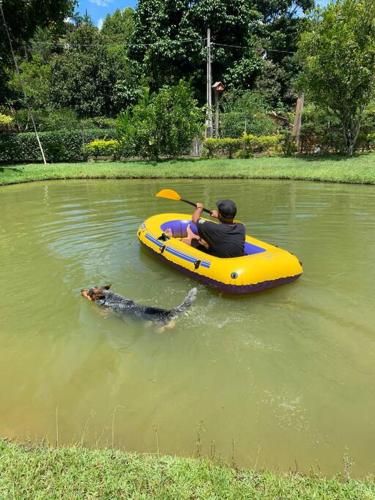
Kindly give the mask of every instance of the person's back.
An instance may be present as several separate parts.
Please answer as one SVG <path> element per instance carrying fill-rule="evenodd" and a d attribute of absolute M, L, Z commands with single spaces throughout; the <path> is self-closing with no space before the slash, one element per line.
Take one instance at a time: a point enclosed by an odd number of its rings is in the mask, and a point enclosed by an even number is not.
<path fill-rule="evenodd" d="M 209 245 L 208 252 L 212 255 L 224 258 L 239 257 L 244 255 L 245 231 L 245 226 L 240 223 L 228 223 L 224 222 L 216 223 L 199 219 L 197 226 L 199 235 Z"/>
<path fill-rule="evenodd" d="M 220 223 L 216 223 L 201 219 L 201 214 L 203 210 L 203 205 L 197 202 L 197 207 L 192 217 L 192 221 L 196 224 L 199 236 L 195 236 L 189 228 L 188 232 L 188 236 L 184 241 L 189 244 L 193 244 L 193 240 L 199 244 L 199 248 L 215 256 L 224 258 L 239 257 L 244 255 L 245 235 L 245 227 L 243 224 L 234 222 L 234 218 L 237 212 L 237 208 L 235 204 L 232 200 L 224 200 L 216 202 L 218 210 L 211 211 L 211 216 L 219 219 Z"/>

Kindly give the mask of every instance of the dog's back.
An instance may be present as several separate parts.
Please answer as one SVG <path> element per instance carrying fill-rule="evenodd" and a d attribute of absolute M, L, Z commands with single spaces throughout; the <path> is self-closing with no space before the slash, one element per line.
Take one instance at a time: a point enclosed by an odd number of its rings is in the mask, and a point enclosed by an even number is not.
<path fill-rule="evenodd" d="M 124 297 L 109 290 L 111 285 L 99 287 L 81 290 L 81 295 L 88 299 L 105 308 L 110 309 L 116 313 L 122 315 L 127 315 L 139 318 L 161 324 L 167 324 L 188 310 L 194 301 L 197 295 L 196 287 L 189 291 L 183 302 L 175 308 L 169 310 L 165 309 L 137 304 L 132 300 Z"/>

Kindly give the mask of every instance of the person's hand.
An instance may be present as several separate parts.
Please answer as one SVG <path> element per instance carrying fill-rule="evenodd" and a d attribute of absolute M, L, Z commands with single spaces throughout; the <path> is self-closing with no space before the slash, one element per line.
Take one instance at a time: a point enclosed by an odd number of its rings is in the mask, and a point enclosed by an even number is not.
<path fill-rule="evenodd" d="M 197 209 L 199 209 L 203 210 L 204 206 L 202 203 L 198 202 L 196 204 Z"/>
<path fill-rule="evenodd" d="M 219 217 L 218 211 L 216 210 L 212 210 L 210 214 L 212 217 L 217 218 Z"/>

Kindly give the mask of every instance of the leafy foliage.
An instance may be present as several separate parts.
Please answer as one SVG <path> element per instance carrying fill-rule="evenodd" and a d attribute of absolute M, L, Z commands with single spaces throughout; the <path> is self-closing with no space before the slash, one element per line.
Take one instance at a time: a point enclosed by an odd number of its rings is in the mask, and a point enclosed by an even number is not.
<path fill-rule="evenodd" d="M 24 49 L 24 44 L 32 38 L 38 28 L 49 27 L 56 33 L 61 33 L 64 28 L 64 20 L 73 13 L 74 6 L 77 4 L 76 0 L 3 0 L 3 8 L 4 14 L 14 46 L 16 51 Z M 0 101 L 4 98 L 9 96 L 9 92 L 6 85 L 7 78 L 6 77 L 5 67 L 12 67 L 13 63 L 11 57 L 10 47 L 2 20 L 0 23 L 0 52 L 1 56 L 0 65 Z"/>
<path fill-rule="evenodd" d="M 365 110 L 375 92 L 375 3 L 371 0 L 339 0 L 335 3 L 329 4 L 326 10 L 317 12 L 311 22 L 308 30 L 302 34 L 299 46 L 299 56 L 303 62 L 304 68 L 300 78 L 300 85 L 307 93 L 311 100 L 336 116 L 342 129 L 346 152 L 352 156 Z"/>
<path fill-rule="evenodd" d="M 11 116 L 0 113 L 0 130 L 5 129 L 5 130 L 9 128 L 13 121 L 13 119 Z"/>
<path fill-rule="evenodd" d="M 120 115 L 118 121 L 118 132 L 121 139 L 123 156 L 139 156 L 147 158 L 156 159 L 162 156 L 177 156 L 185 152 L 190 146 L 193 139 L 200 131 L 202 123 L 202 113 L 192 95 L 191 87 L 181 80 L 177 85 L 170 87 L 163 87 L 158 94 L 152 95 L 146 90 L 140 102 Z"/>
<path fill-rule="evenodd" d="M 269 110 L 264 98 L 259 92 L 243 91 L 234 91 L 225 94 L 222 101 L 222 107 L 223 111 L 221 115 L 221 134 L 226 137 L 239 137 L 245 133 L 251 133 L 257 135 L 276 133 L 277 129 L 276 125 L 268 115 Z"/>
<path fill-rule="evenodd" d="M 130 8 L 126 8 L 122 10 L 118 9 L 113 13 L 111 15 L 107 15 L 102 26 L 101 33 L 106 41 L 113 43 L 123 44 L 128 45 L 130 39 L 133 33 L 134 29 L 134 10 Z"/>
<path fill-rule="evenodd" d="M 84 152 L 89 156 L 93 156 L 97 158 L 101 156 L 115 158 L 117 155 L 119 147 L 119 142 L 116 140 L 96 139 L 92 141 L 84 146 Z"/>
<path fill-rule="evenodd" d="M 119 57 L 119 52 L 110 52 L 104 44 L 100 34 L 96 28 L 87 24 L 84 24 L 68 36 L 67 40 L 68 48 L 63 54 L 52 61 L 52 69 L 51 92 L 53 104 L 58 107 L 69 107 L 75 110 L 78 116 L 112 116 L 117 114 L 121 108 L 131 103 L 135 99 L 137 86 L 136 77 L 133 72 L 134 66 L 128 63 L 124 54 Z"/>
<path fill-rule="evenodd" d="M 248 38 L 252 37 L 252 27 L 258 15 L 247 0 L 238 0 L 234 2 L 230 0 L 180 0 L 176 2 L 166 2 L 162 0 L 140 0 L 136 12 L 135 27 L 130 47 L 130 55 L 142 64 L 145 74 L 149 77 L 152 90 L 167 85 L 175 84 L 182 78 L 191 79 L 197 96 L 203 98 L 206 55 L 204 44 L 207 27 L 211 29 L 213 41 L 221 44 L 238 45 L 247 45 Z M 234 74 L 241 73 L 240 80 L 246 72 L 247 82 L 251 77 L 250 69 L 256 67 L 255 61 L 248 63 L 242 62 L 241 50 L 237 48 L 213 45 L 213 78 L 223 78 L 224 73 L 236 62 L 242 69 L 233 70 Z M 251 58 L 260 59 L 256 52 Z"/>
<path fill-rule="evenodd" d="M 251 134 L 245 134 L 240 138 L 236 138 L 206 139 L 204 142 L 205 155 L 210 158 L 216 156 L 226 155 L 231 159 L 236 152 L 236 157 L 243 158 L 248 158 L 256 154 L 261 154 L 265 153 L 270 154 L 279 154 L 281 151 L 282 135 L 262 135 L 258 136 Z"/>
<path fill-rule="evenodd" d="M 114 131 L 106 131 L 99 129 L 93 130 L 64 130 L 52 132 L 40 132 L 40 139 L 44 149 L 46 157 L 48 162 L 79 161 L 85 160 L 87 156 L 83 151 L 83 146 L 96 138 L 108 138 L 116 136 Z M 8 134 L 4 134 L 0 135 L 0 163 L 20 163 L 41 162 L 42 159 L 35 134 L 31 132 L 30 133 Z"/>

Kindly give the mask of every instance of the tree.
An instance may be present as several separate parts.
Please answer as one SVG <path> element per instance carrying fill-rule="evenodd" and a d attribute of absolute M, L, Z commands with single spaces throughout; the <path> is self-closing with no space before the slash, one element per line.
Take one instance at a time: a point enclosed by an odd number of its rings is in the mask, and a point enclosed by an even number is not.
<path fill-rule="evenodd" d="M 28 106 L 28 105 L 35 109 L 42 109 L 48 107 L 50 101 L 51 83 L 51 65 L 43 60 L 39 54 L 35 54 L 30 61 L 24 61 L 19 65 L 20 73 L 14 72 L 10 81 L 8 82 L 9 88 L 19 93 L 20 98 L 19 99 L 24 108 Z"/>
<path fill-rule="evenodd" d="M 151 88 L 155 90 L 166 84 L 175 84 L 182 78 L 191 80 L 197 96 L 203 100 L 205 89 L 204 85 L 206 57 L 205 40 L 208 26 L 211 28 L 213 42 L 222 45 L 213 45 L 213 78 L 222 79 L 225 72 L 236 62 L 240 63 L 243 51 L 237 46 L 247 45 L 252 35 L 252 26 L 257 18 L 257 12 L 252 9 L 249 0 L 183 0 L 174 1 L 156 0 L 140 0 L 136 10 L 135 27 L 130 46 L 130 56 L 143 64 L 145 75 L 149 76 Z M 243 64 L 248 82 L 251 77 L 251 65 Z M 260 59 L 256 52 L 251 56 Z M 238 47 L 227 47 L 223 45 L 235 45 Z"/>
<path fill-rule="evenodd" d="M 303 64 L 303 71 L 299 80 L 300 87 L 304 89 L 313 102 L 331 112 L 338 118 L 343 134 L 347 154 L 352 155 L 354 151 L 365 109 L 375 92 L 375 3 L 371 0 L 339 0 L 335 3 L 330 3 L 325 10 L 317 12 L 311 22 L 309 29 L 301 35 L 299 46 L 299 56 Z"/>
<path fill-rule="evenodd" d="M 232 89 L 254 89 L 258 76 L 264 81 L 268 73 L 264 72 L 263 49 L 268 49 L 267 58 L 277 67 L 270 79 L 277 75 L 280 98 L 292 103 L 291 81 L 297 69 L 291 58 L 296 49 L 297 33 L 305 21 L 300 14 L 313 6 L 315 0 L 179 0 L 174 2 L 162 0 L 139 0 L 135 15 L 135 26 L 130 46 L 130 56 L 143 64 L 144 74 L 149 77 L 151 88 L 155 90 L 166 84 L 174 84 L 181 78 L 191 80 L 196 95 L 202 103 L 205 99 L 206 48 L 205 50 L 207 28 L 210 27 L 212 40 L 213 78 L 224 82 L 226 87 Z"/>
<path fill-rule="evenodd" d="M 197 102 L 192 96 L 191 87 L 181 80 L 176 86 L 169 87 L 165 86 L 156 94 L 150 94 L 149 90 L 146 90 L 140 102 L 121 114 L 118 119 L 118 132 L 121 140 L 124 156 L 140 156 L 153 159 L 157 159 L 161 156 L 175 157 L 185 152 L 191 145 L 192 140 L 201 130 L 203 119 L 202 110 L 198 108 Z"/>
<path fill-rule="evenodd" d="M 273 121 L 268 115 L 269 110 L 263 97 L 259 92 L 245 91 L 233 91 L 225 94 L 222 101 L 221 127 L 224 137 L 240 137 L 245 133 L 259 135 L 266 135 L 276 132 L 277 128 Z"/>
<path fill-rule="evenodd" d="M 52 29 L 56 32 L 62 32 L 64 29 L 64 20 L 71 15 L 76 4 L 76 0 L 3 0 L 3 11 L 10 34 L 16 53 L 20 52 L 24 57 L 24 47 L 33 36 L 38 28 L 48 27 Z M 7 67 L 15 67 L 11 58 L 9 42 L 2 19 L 0 19 L 0 100 L 8 94 L 6 89 L 7 71 Z"/>
<path fill-rule="evenodd" d="M 102 35 L 106 38 L 112 43 L 116 42 L 123 45 L 127 46 L 132 35 L 134 30 L 134 10 L 131 8 L 126 8 L 122 10 L 118 9 L 112 14 L 106 16 L 101 31 Z"/>
<path fill-rule="evenodd" d="M 122 109 L 128 105 L 134 103 L 138 95 L 138 77 L 135 65 L 128 61 L 125 53 L 118 48 L 113 49 L 104 42 L 101 34 L 97 28 L 89 24 L 84 23 L 66 37 L 66 48 L 62 54 L 52 59 L 51 96 L 53 106 L 59 108 L 73 108 L 80 117 L 115 116 Z"/>

